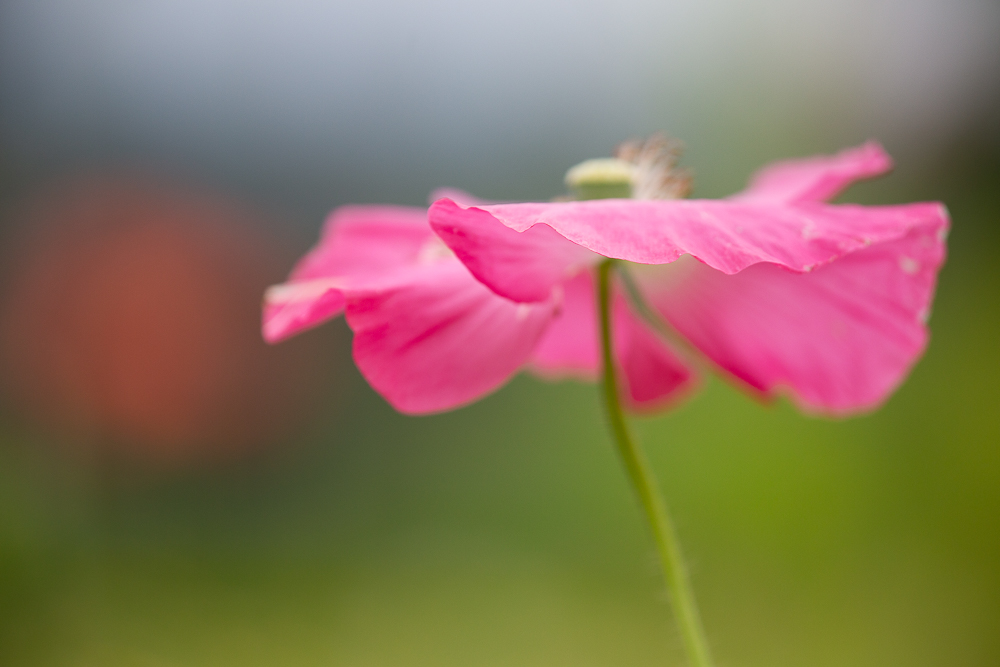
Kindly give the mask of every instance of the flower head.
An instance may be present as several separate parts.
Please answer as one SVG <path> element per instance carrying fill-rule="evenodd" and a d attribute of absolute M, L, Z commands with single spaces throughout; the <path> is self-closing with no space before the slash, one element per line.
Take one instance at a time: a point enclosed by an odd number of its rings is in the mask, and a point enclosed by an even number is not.
<path fill-rule="evenodd" d="M 567 177 L 579 200 L 544 203 L 488 204 L 457 194 L 439 198 L 428 210 L 356 206 L 335 211 L 318 246 L 297 267 L 286 284 L 271 289 L 265 299 L 264 336 L 272 342 L 345 311 L 355 335 L 354 356 L 365 377 L 396 407 L 405 412 L 433 412 L 458 406 L 493 390 L 525 364 L 542 375 L 596 377 L 600 367 L 592 268 L 606 257 L 639 264 L 633 275 L 642 295 L 675 331 L 716 367 L 766 395 L 785 389 L 806 409 L 841 414 L 875 407 L 899 384 L 927 343 L 926 323 L 938 269 L 943 261 L 948 216 L 939 202 L 873 207 L 826 203 L 854 181 L 883 174 L 892 164 L 879 145 L 871 143 L 833 155 L 778 163 L 759 171 L 746 191 L 724 200 L 684 200 L 691 178 L 676 167 L 676 146 L 658 138 L 644 143 L 625 144 L 615 162 L 586 163 Z M 625 377 L 625 399 L 634 408 L 654 408 L 676 398 L 697 377 L 687 361 L 642 319 L 621 293 L 614 304 L 615 353 Z M 611 183 L 614 198 L 586 199 L 594 189 Z"/>

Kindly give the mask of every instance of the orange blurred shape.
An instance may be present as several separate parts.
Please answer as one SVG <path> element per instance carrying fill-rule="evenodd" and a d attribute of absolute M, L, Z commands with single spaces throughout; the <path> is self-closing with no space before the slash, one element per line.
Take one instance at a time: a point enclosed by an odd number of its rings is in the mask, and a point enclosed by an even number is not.
<path fill-rule="evenodd" d="M 286 346 L 268 347 L 260 337 L 260 298 L 266 286 L 283 278 L 288 262 L 255 224 L 258 218 L 249 210 L 218 197 L 195 194 L 148 180 L 89 176 L 65 182 L 29 202 L 17 223 L 25 236 L 14 245 L 0 308 L 0 382 L 14 405 L 33 422 L 72 441 L 155 464 L 171 466 L 230 458 L 286 436 L 315 401 L 319 376 L 331 361 L 313 336 Z"/>

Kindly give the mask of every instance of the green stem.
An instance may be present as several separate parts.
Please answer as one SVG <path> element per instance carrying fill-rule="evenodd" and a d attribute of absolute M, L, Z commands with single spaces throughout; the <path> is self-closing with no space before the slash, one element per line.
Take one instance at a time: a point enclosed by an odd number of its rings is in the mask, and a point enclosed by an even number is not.
<path fill-rule="evenodd" d="M 609 424 L 620 455 L 649 522 L 657 548 L 668 592 L 691 667 L 711 667 L 712 663 L 691 587 L 671 518 L 647 460 L 630 433 L 621 404 L 616 370 L 612 352 L 611 301 L 611 279 L 616 264 L 610 258 L 598 265 L 598 300 L 603 368 L 602 390 Z"/>

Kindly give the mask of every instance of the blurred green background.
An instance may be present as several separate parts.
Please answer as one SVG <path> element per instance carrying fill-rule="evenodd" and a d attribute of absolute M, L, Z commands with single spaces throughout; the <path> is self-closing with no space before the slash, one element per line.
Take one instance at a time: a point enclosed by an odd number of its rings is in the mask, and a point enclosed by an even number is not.
<path fill-rule="evenodd" d="M 896 174 L 852 189 L 843 200 L 867 203 L 943 200 L 955 222 L 931 322 L 932 344 L 903 387 L 876 414 L 840 421 L 808 419 L 783 400 L 764 407 L 718 379 L 672 413 L 635 422 L 675 513 L 712 646 L 722 666 L 1000 665 L 1000 95 L 1000 20 L 991 3 L 768 3 L 530 5 L 247 3 L 46 3 L 7 2 L 0 13 L 0 188 L 4 258 L 0 283 L 0 664 L 13 666 L 404 665 L 675 665 L 684 663 L 642 518 L 604 431 L 595 387 L 518 377 L 495 395 L 454 413 L 414 419 L 395 414 L 360 378 L 350 359 L 350 332 L 340 320 L 275 349 L 264 346 L 255 329 L 259 296 L 312 241 L 327 209 L 352 200 L 421 204 L 429 188 L 449 184 L 503 200 L 558 195 L 563 170 L 581 159 L 608 154 L 618 140 L 664 128 L 685 139 L 699 197 L 725 196 L 768 159 L 830 151 L 878 135 L 898 160 Z"/>

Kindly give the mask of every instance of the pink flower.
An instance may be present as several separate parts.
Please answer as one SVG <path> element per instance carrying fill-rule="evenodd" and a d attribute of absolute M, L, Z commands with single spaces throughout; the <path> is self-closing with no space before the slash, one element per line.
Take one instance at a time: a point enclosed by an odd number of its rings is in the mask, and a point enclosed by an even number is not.
<path fill-rule="evenodd" d="M 525 364 L 543 375 L 597 377 L 599 360 L 592 266 L 608 257 L 635 263 L 633 274 L 645 298 L 676 331 L 719 368 L 766 395 L 785 389 L 804 409 L 841 414 L 875 407 L 900 383 L 927 343 L 926 320 L 943 254 L 948 215 L 939 202 L 873 207 L 825 204 L 853 181 L 885 173 L 892 163 L 879 145 L 871 143 L 830 156 L 777 163 L 758 172 L 747 190 L 726 200 L 676 200 L 606 199 L 549 203 L 484 204 L 453 196 L 440 199 L 429 208 L 429 228 L 422 210 L 381 207 L 343 208 L 333 214 L 319 245 L 297 266 L 288 283 L 269 290 L 265 305 L 264 337 L 273 342 L 344 311 L 355 334 L 354 356 L 363 374 L 399 411 L 415 413 L 445 410 L 473 400 L 494 389 Z M 696 378 L 687 361 L 638 317 L 624 297 L 617 295 L 614 310 L 615 352 L 624 375 L 624 397 L 633 409 L 652 409 L 678 397 Z"/>

